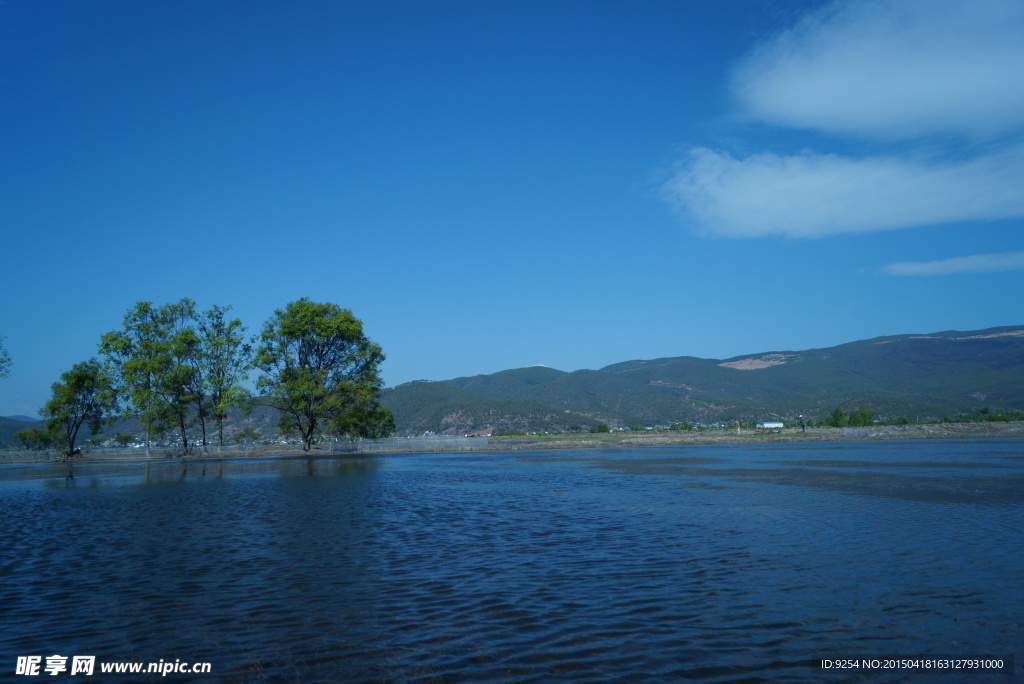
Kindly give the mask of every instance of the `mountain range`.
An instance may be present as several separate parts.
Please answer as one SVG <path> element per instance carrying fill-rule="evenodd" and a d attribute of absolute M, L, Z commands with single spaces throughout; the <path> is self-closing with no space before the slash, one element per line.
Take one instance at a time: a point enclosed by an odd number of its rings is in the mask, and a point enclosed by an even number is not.
<path fill-rule="evenodd" d="M 707 359 L 685 356 L 621 362 L 596 370 L 563 371 L 541 366 L 434 382 L 416 381 L 385 390 L 381 403 L 393 411 L 401 433 L 411 434 L 428 431 L 457 434 L 494 430 L 553 430 L 584 429 L 599 422 L 622 427 L 701 423 L 805 418 L 818 421 L 838 406 L 851 410 L 868 407 L 883 419 L 925 420 L 975 411 L 987 407 L 1017 411 L 1024 408 L 1024 325 L 972 331 L 951 331 L 881 337 L 820 349 L 766 352 L 724 359 Z"/>
<path fill-rule="evenodd" d="M 797 351 L 772 351 L 724 359 L 708 359 L 685 356 L 621 362 L 596 370 L 561 371 L 541 365 L 442 381 L 415 381 L 384 390 L 380 402 L 394 412 L 400 435 L 427 433 L 463 434 L 501 430 L 544 431 L 584 429 L 602 422 L 614 427 L 795 419 L 822 420 L 837 406 L 849 411 L 867 407 L 883 420 L 905 417 L 915 422 L 989 409 L 1024 411 L 1024 325 L 972 331 L 951 331 L 882 337 L 825 348 Z M 224 428 L 227 439 L 242 427 L 252 427 L 268 437 L 276 433 L 278 416 L 264 406 L 247 415 L 234 409 Z M 42 425 L 27 416 L 0 417 L 0 446 L 11 444 L 13 431 Z M 134 420 L 121 420 L 103 432 L 106 437 L 121 432 L 141 434 Z"/>

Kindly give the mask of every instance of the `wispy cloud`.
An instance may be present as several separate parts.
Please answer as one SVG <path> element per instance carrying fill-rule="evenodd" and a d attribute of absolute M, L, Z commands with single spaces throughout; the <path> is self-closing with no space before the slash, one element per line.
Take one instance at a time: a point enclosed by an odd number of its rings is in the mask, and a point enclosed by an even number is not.
<path fill-rule="evenodd" d="M 803 20 L 789 31 L 764 44 L 745 60 L 735 73 L 733 88 L 748 115 L 772 124 L 850 134 L 902 138 L 948 131 L 989 136 L 1024 124 L 1024 4 L 1018 0 L 863 0 L 833 4 Z"/>
<path fill-rule="evenodd" d="M 888 157 L 854 159 L 831 155 L 809 153 L 788 157 L 765 153 L 741 159 L 707 149 L 695 149 L 679 170 L 662 188 L 667 201 L 693 218 L 707 232 L 726 237 L 747 238 L 773 235 L 806 238 L 848 233 L 862 233 L 971 220 L 993 220 L 1024 217 L 1024 147 L 1017 147 L 1002 153 L 969 161 L 945 163 Z"/>
<path fill-rule="evenodd" d="M 894 263 L 884 267 L 883 272 L 889 275 L 898 276 L 932 276 L 962 273 L 983 273 L 1007 271 L 1024 270 L 1024 251 L 1009 252 L 975 255 L 971 256 L 924 262 L 906 262 Z"/>
<path fill-rule="evenodd" d="M 811 238 L 846 233 L 861 233 L 967 221 L 986 221 L 1024 217 L 1024 44 L 1024 3 L 1019 0 L 853 0 L 833 3 L 758 47 L 738 66 L 732 85 L 745 115 L 769 124 L 849 136 L 875 142 L 876 150 L 866 156 L 853 157 L 811 151 L 793 155 L 763 153 L 737 158 L 723 150 L 692 149 L 662 188 L 665 200 L 706 234 L 743 238 L 776 235 Z M 929 154 L 910 155 L 890 143 L 909 140 Z"/>

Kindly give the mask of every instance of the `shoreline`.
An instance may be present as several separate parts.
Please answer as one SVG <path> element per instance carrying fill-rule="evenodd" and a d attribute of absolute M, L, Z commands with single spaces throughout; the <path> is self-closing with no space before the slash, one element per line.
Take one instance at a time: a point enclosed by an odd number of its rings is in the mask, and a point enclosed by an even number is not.
<path fill-rule="evenodd" d="M 1009 439 L 1024 440 L 1024 421 L 1010 422 L 958 423 L 850 428 L 813 427 L 802 433 L 798 428 L 781 432 L 766 430 L 743 430 L 738 434 L 730 429 L 687 433 L 623 434 L 608 433 L 579 435 L 532 436 L 493 438 L 488 443 L 460 446 L 438 444 L 436 448 L 418 446 L 405 449 L 398 446 L 384 450 L 336 451 L 315 447 L 309 451 L 284 449 L 279 451 L 246 451 L 200 454 L 172 458 L 173 460 L 200 461 L 230 458 L 269 458 L 307 456 L 385 456 L 389 454 L 507 451 L 521 451 L 631 448 L 760 444 L 789 444 L 864 441 L 886 441 L 981 439 Z M 72 462 L 42 455 L 6 458 L 0 453 L 0 465 L 44 463 L 55 464 L 76 464 L 124 461 L 157 461 L 170 460 L 167 456 L 146 457 L 138 454 L 77 459 Z"/>
<path fill-rule="evenodd" d="M 764 430 L 745 430 L 737 434 L 730 430 L 631 436 L 614 439 L 567 439 L 547 438 L 520 444 L 504 444 L 496 442 L 472 450 L 520 450 L 539 449 L 639 447 L 662 446 L 704 446 L 728 444 L 788 444 L 857 441 L 891 441 L 1001 438 L 1024 439 L 1024 421 L 1000 423 L 933 424 L 900 426 L 877 426 L 866 428 L 807 428 L 807 432 L 800 432 L 799 428 L 778 433 Z"/>

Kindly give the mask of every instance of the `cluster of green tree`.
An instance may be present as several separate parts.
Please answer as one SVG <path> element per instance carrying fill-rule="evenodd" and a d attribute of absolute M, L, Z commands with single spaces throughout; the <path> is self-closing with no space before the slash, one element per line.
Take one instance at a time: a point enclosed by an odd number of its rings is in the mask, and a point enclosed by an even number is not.
<path fill-rule="evenodd" d="M 23 449 L 30 450 L 43 450 L 48 449 L 54 444 L 55 438 L 54 434 L 45 429 L 35 428 L 30 428 L 16 431 L 12 436 L 15 444 Z"/>
<path fill-rule="evenodd" d="M 972 413 L 960 414 L 956 416 L 944 416 L 940 422 L 949 423 L 1003 422 L 1020 421 L 1024 421 L 1024 411 L 1006 411 L 1002 409 L 991 410 L 988 406 Z"/>
<path fill-rule="evenodd" d="M 217 306 L 200 313 L 191 299 L 161 306 L 139 301 L 125 316 L 123 328 L 103 335 L 98 348 L 103 361 L 93 358 L 72 367 L 52 387 L 52 397 L 40 411 L 46 428 L 14 433 L 20 444 L 44 448 L 58 444 L 67 458 L 75 454 L 78 435 L 84 425 L 94 433 L 117 417 L 134 417 L 145 431 L 147 453 L 153 436 L 170 431 L 178 431 L 183 453 L 189 453 L 188 429 L 198 424 L 203 447 L 207 444 L 207 428 L 212 422 L 218 425 L 218 444 L 223 444 L 223 425 L 230 407 L 263 405 L 278 409 L 280 430 L 301 436 L 304 450 L 309 450 L 315 436 L 324 432 L 351 437 L 383 437 L 395 430 L 392 413 L 377 403 L 382 386 L 378 369 L 385 356 L 380 347 L 364 336 L 361 322 L 351 312 L 329 303 L 316 303 L 304 298 L 275 311 L 259 334 L 247 343 L 240 319 L 227 319 L 229 308 Z M 255 396 L 244 387 L 250 370 L 259 370 Z M 251 428 L 235 438 L 245 442 L 260 438 Z"/>
<path fill-rule="evenodd" d="M 874 411 L 866 408 L 861 408 L 853 411 L 848 414 L 840 407 L 836 407 L 821 424 L 832 427 L 867 427 L 873 425 L 875 417 Z"/>
<path fill-rule="evenodd" d="M 247 378 L 251 350 L 243 335 L 245 329 L 239 319 L 226 319 L 228 307 L 215 306 L 205 312 L 198 312 L 193 300 L 183 299 L 176 303 L 156 306 L 149 302 L 139 302 L 125 315 L 123 328 L 103 335 L 98 349 L 105 358 L 108 381 L 113 391 L 109 408 L 114 409 L 120 399 L 122 414 L 136 418 L 145 430 L 147 450 L 152 436 L 173 429 L 179 430 L 183 451 L 188 452 L 188 427 L 194 422 L 200 426 L 202 445 L 207 443 L 207 424 L 218 423 L 219 443 L 223 443 L 223 424 L 228 408 L 245 398 L 244 382 Z M 48 411 L 44 418 L 52 417 L 54 412 Z M 58 408 L 66 402 L 57 402 Z"/>

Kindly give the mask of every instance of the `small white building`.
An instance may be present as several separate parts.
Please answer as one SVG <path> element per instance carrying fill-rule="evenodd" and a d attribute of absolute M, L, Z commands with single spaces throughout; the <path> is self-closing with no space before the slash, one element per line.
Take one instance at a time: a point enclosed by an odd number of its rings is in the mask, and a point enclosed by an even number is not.
<path fill-rule="evenodd" d="M 760 422 L 756 424 L 756 428 L 779 429 L 784 428 L 784 423 L 780 422 Z"/>

